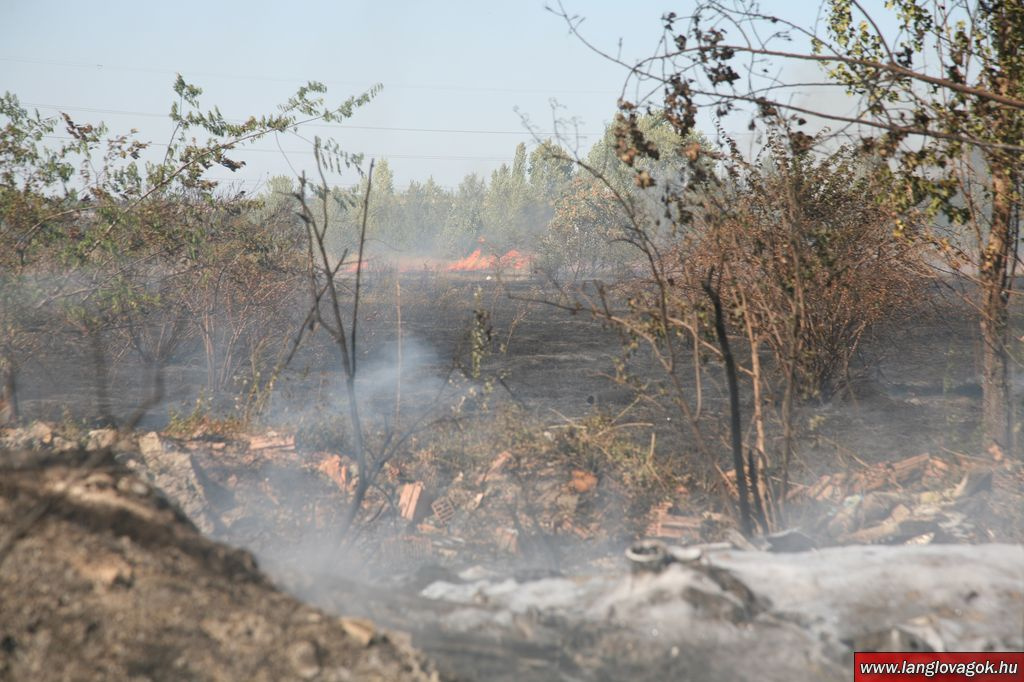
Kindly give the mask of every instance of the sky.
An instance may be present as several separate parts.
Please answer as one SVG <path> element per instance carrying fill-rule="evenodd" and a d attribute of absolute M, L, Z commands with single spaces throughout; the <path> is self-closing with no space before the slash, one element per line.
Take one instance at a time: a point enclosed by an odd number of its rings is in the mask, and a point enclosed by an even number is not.
<path fill-rule="evenodd" d="M 114 134 L 138 128 L 140 139 L 165 143 L 172 129 L 166 117 L 174 97 L 171 87 L 177 73 L 204 89 L 202 102 L 237 120 L 272 112 L 309 79 L 325 82 L 329 101 L 339 102 L 380 82 L 382 92 L 345 124 L 305 128 L 298 134 L 263 139 L 236 156 L 247 163 L 238 173 L 217 169 L 213 177 L 236 181 L 251 193 L 264 185 L 266 178 L 312 167 L 311 139 L 316 135 L 333 137 L 345 150 L 389 161 L 398 187 L 429 178 L 453 188 L 471 171 L 486 177 L 503 162 L 510 162 L 517 142 L 535 143 L 523 117 L 542 135 L 550 133 L 554 116 L 578 119 L 584 147 L 596 141 L 612 117 L 627 73 L 571 36 L 563 19 L 546 9 L 544 0 L 348 1 L 306 3 L 206 1 L 69 3 L 50 0 L 0 0 L 0 91 L 10 91 L 46 116 L 64 110 L 78 122 L 106 122 Z M 653 53 L 661 36 L 661 16 L 672 6 L 667 0 L 563 0 L 566 11 L 584 18 L 581 30 L 590 41 L 631 61 Z"/>

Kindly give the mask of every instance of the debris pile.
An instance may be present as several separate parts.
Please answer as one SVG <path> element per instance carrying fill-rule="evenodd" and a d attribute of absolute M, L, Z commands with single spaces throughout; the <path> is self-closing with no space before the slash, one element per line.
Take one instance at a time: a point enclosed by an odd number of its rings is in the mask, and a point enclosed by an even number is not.
<path fill-rule="evenodd" d="M 364 501 L 360 517 L 375 522 L 363 538 L 382 562 L 452 560 L 462 563 L 517 557 L 552 566 L 564 563 L 568 540 L 589 540 L 595 552 L 608 541 L 624 541 L 637 531 L 628 525 L 631 511 L 624 493 L 611 477 L 602 477 L 554 458 L 524 457 L 503 450 L 477 469 L 444 480 L 413 460 L 403 467 L 390 463 L 384 467 Z M 185 439 L 152 432 L 125 439 L 116 449 L 119 459 L 171 499 L 205 533 L 267 556 L 272 545 L 309 543 L 337 528 L 355 489 L 358 475 L 354 460 L 341 453 L 319 450 L 299 451 L 292 436 L 271 431 L 227 439 L 198 432 Z M 39 443 L 57 438 L 42 425 L 32 425 L 17 437 Z M 113 430 L 103 443 L 119 438 Z"/>
<path fill-rule="evenodd" d="M 1024 469 L 1021 464 L 998 457 L 987 459 L 957 455 L 943 459 L 927 453 L 894 462 L 867 465 L 856 471 L 824 475 L 810 485 L 794 487 L 789 500 L 791 508 L 803 508 L 805 517 L 816 515 L 804 528 L 824 545 L 883 544 L 974 543 L 1000 541 L 1020 541 L 1020 524 L 1024 515 L 1020 503 Z"/>
<path fill-rule="evenodd" d="M 274 432 L 231 438 L 196 433 L 180 440 L 158 432 L 130 436 L 107 430 L 72 432 L 41 423 L 0 432 L 0 443 L 38 446 L 23 464 L 15 450 L 2 454 L 0 528 L 52 493 L 62 506 L 16 543 L 0 574 L 0 599 L 18 605 L 3 625 L 0 672 L 52 680 L 45 669 L 46 641 L 77 642 L 73 655 L 93 676 L 126 677 L 148 675 L 115 653 L 108 668 L 99 652 L 128 651 L 114 622 L 138 626 L 148 659 L 190 678 L 191 666 L 234 666 L 220 678 L 260 677 L 243 666 L 264 656 L 277 679 L 362 679 L 430 679 L 433 670 L 373 623 L 409 630 L 415 643 L 456 679 L 780 679 L 845 679 L 852 649 L 899 644 L 905 648 L 1019 648 L 1024 559 L 1019 544 L 961 544 L 996 539 L 1005 526 L 1020 529 L 1022 468 L 1018 462 L 922 456 L 821 478 L 794 490 L 790 506 L 813 521 L 754 541 L 740 537 L 725 514 L 691 514 L 684 490 L 650 514 L 650 535 L 673 535 L 676 543 L 640 542 L 627 551 L 633 570 L 626 576 L 620 556 L 613 565 L 591 563 L 574 578 L 560 574 L 615 546 L 644 528 L 630 526 L 629 496 L 616 477 L 583 468 L 579 460 L 503 450 L 453 475 L 431 473 L 434 459 L 413 457 L 385 466 L 365 502 L 358 540 L 376 553 L 359 556 L 368 573 L 388 565 L 386 587 L 362 585 L 349 565 L 311 562 L 315 549 L 329 545 L 357 481 L 355 464 L 341 452 L 296 450 L 294 438 Z M 276 581 L 314 603 L 350 616 L 340 620 L 292 603 L 266 585 L 246 552 L 231 550 L 199 535 L 179 510 L 219 539 L 255 551 Z M 78 476 L 74 462 L 103 455 L 103 465 Z M 27 606 L 44 589 L 50 611 Z M 379 672 L 370 665 L 406 665 L 405 672 Z M 184 593 L 200 596 L 174 610 Z M 135 608 L 140 599 L 156 606 L 146 612 Z"/>
<path fill-rule="evenodd" d="M 507 450 L 445 479 L 429 461 L 419 462 L 416 457 L 386 465 L 364 501 L 360 518 L 375 521 L 363 540 L 382 561 L 450 561 L 462 564 L 520 558 L 539 566 L 565 566 L 569 559 L 587 560 L 638 535 L 688 544 L 732 539 L 736 528 L 730 515 L 708 511 L 693 512 L 682 488 L 676 490 L 676 501 L 664 501 L 648 510 L 639 507 L 613 475 L 600 475 L 562 458 L 527 455 Z M 123 462 L 172 499 L 203 532 L 264 555 L 273 545 L 309 543 L 337 528 L 358 482 L 355 462 L 340 452 L 298 450 L 295 437 L 271 431 L 229 439 L 198 433 L 182 440 L 153 432 L 127 438 L 108 428 L 69 435 L 38 421 L 21 429 L 6 429 L 0 436 L 7 447 L 36 446 L 59 452 L 74 448 L 113 448 Z M 756 545 L 778 551 L 796 551 L 832 545 L 1019 541 L 1024 467 L 1012 460 L 922 455 L 825 475 L 805 485 L 794 485 L 787 503 L 800 528 L 766 538 Z"/>
<path fill-rule="evenodd" d="M 797 487 L 790 497 L 794 499 L 802 497 L 810 500 L 840 502 L 848 496 L 857 494 L 862 495 L 886 489 L 901 490 L 917 486 L 931 487 L 943 481 L 950 473 L 950 465 L 941 459 L 925 453 L 894 462 L 886 462 L 864 467 L 858 471 L 837 473 L 824 475 L 812 484 L 803 488 Z"/>
<path fill-rule="evenodd" d="M 893 462 L 863 465 L 860 469 L 823 475 L 808 485 L 794 485 L 788 499 L 790 515 L 807 520 L 798 532 L 794 529 L 765 539 L 773 551 L 791 551 L 789 545 L 802 549 L 818 546 L 861 544 L 889 544 L 970 543 L 1021 540 L 1019 533 L 1021 518 L 1020 492 L 1024 487 L 1024 466 L 995 455 L 991 460 L 961 456 L 944 459 L 925 453 Z M 708 511 L 688 515 L 670 500 L 653 507 L 645 536 L 690 544 L 721 539 L 734 525 L 728 517 Z M 800 541 L 793 546 L 795 532 L 800 533 Z"/>
<path fill-rule="evenodd" d="M 503 450 L 475 474 L 460 473 L 447 485 L 430 485 L 423 480 L 402 484 L 398 489 L 398 514 L 409 523 L 408 531 L 429 539 L 438 558 L 453 558 L 458 554 L 463 561 L 514 555 L 542 564 L 559 565 L 564 559 L 565 539 L 593 541 L 596 545 L 624 532 L 622 524 L 611 523 L 606 519 L 622 519 L 625 513 L 613 484 L 591 472 L 542 461 L 528 460 Z"/>
<path fill-rule="evenodd" d="M 794 491 L 790 503 L 806 500 L 814 506 L 830 505 L 835 511 L 820 520 L 812 530 L 828 544 L 909 544 L 990 542 L 996 539 L 994 532 L 986 526 L 986 515 L 977 513 L 1000 500 L 993 493 L 994 480 L 1009 483 L 1014 479 L 1020 480 L 1020 468 L 1006 463 L 962 459 L 952 463 L 925 453 L 892 463 L 877 464 L 855 472 L 823 476 L 810 486 Z"/>

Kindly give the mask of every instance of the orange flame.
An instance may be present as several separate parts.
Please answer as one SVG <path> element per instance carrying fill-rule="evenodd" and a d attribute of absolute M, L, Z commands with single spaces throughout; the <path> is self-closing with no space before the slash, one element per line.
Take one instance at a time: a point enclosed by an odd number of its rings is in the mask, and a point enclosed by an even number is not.
<path fill-rule="evenodd" d="M 468 256 L 449 265 L 446 269 L 450 271 L 477 271 L 497 268 L 516 269 L 524 269 L 530 264 L 531 258 L 513 249 L 499 257 L 492 255 L 484 256 L 478 247 Z"/>
<path fill-rule="evenodd" d="M 426 257 L 419 258 L 403 257 L 383 259 L 365 258 L 362 262 L 363 273 L 381 266 L 395 268 L 400 272 L 414 272 L 424 270 L 442 270 L 452 272 L 475 272 L 499 269 L 504 270 L 527 270 L 533 261 L 533 257 L 513 249 L 500 256 L 490 254 L 484 255 L 482 249 L 478 248 L 461 260 L 453 262 L 446 262 Z M 342 266 L 340 271 L 347 274 L 355 274 L 359 263 L 353 259 Z"/>

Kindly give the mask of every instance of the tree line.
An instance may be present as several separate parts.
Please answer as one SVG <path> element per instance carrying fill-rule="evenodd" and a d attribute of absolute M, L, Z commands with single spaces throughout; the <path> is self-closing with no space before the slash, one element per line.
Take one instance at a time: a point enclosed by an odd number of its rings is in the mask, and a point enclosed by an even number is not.
<path fill-rule="evenodd" d="M 555 139 L 540 140 L 531 151 L 524 142 L 516 146 L 511 163 L 503 163 L 486 178 L 471 172 L 452 190 L 439 185 L 432 177 L 397 188 L 388 159 L 377 160 L 367 216 L 368 249 L 377 254 L 407 253 L 452 259 L 464 257 L 478 248 L 486 254 L 502 254 L 513 249 L 540 255 L 543 266 L 549 270 L 594 271 L 613 256 L 606 245 L 628 219 L 607 184 L 623 193 L 635 194 L 640 190 L 617 155 L 614 125 L 609 125 L 603 137 L 580 159 Z M 329 244 L 337 253 L 353 247 L 363 219 L 361 199 L 366 193 L 366 178 L 355 184 L 333 187 L 328 218 L 339 226 Z M 650 116 L 643 124 L 664 153 L 660 168 L 677 165 L 683 145 L 664 120 Z M 282 206 L 294 206 L 295 179 L 284 176 L 272 177 L 261 197 L 271 213 Z M 600 170 L 602 177 L 597 177 L 587 169 Z"/>

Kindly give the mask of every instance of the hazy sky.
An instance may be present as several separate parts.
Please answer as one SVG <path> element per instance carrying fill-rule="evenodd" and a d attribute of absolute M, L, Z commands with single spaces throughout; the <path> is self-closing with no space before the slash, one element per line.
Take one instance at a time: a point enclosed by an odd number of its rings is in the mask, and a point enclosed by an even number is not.
<path fill-rule="evenodd" d="M 379 81 L 384 90 L 346 125 L 304 129 L 303 136 L 331 135 L 348 150 L 390 160 L 398 185 L 432 176 L 443 185 L 454 186 L 471 170 L 485 175 L 511 157 L 517 141 L 531 142 L 516 108 L 543 131 L 551 131 L 551 100 L 563 106 L 560 115 L 577 117 L 592 143 L 611 117 L 626 74 L 570 36 L 562 19 L 547 11 L 543 0 L 355 1 L 311 3 L 196 1 L 164 2 L 0 0 L 0 91 L 8 90 L 46 115 L 62 109 L 80 121 L 106 121 L 114 133 L 138 127 L 144 140 L 165 141 L 171 129 L 165 117 L 173 97 L 171 86 L 177 72 L 204 89 L 203 101 L 234 119 L 271 112 L 308 79 L 326 82 L 331 101 L 339 101 Z M 667 0 L 592 1 L 564 0 L 568 12 L 586 17 L 582 30 L 594 43 L 615 51 L 621 38 L 623 56 L 630 60 L 651 54 L 661 34 L 660 16 L 671 6 Z M 248 165 L 236 174 L 216 170 L 216 177 L 241 179 L 251 191 L 270 175 L 291 173 L 278 144 L 295 167 L 309 166 L 309 143 L 289 134 L 263 140 L 239 157 Z"/>

